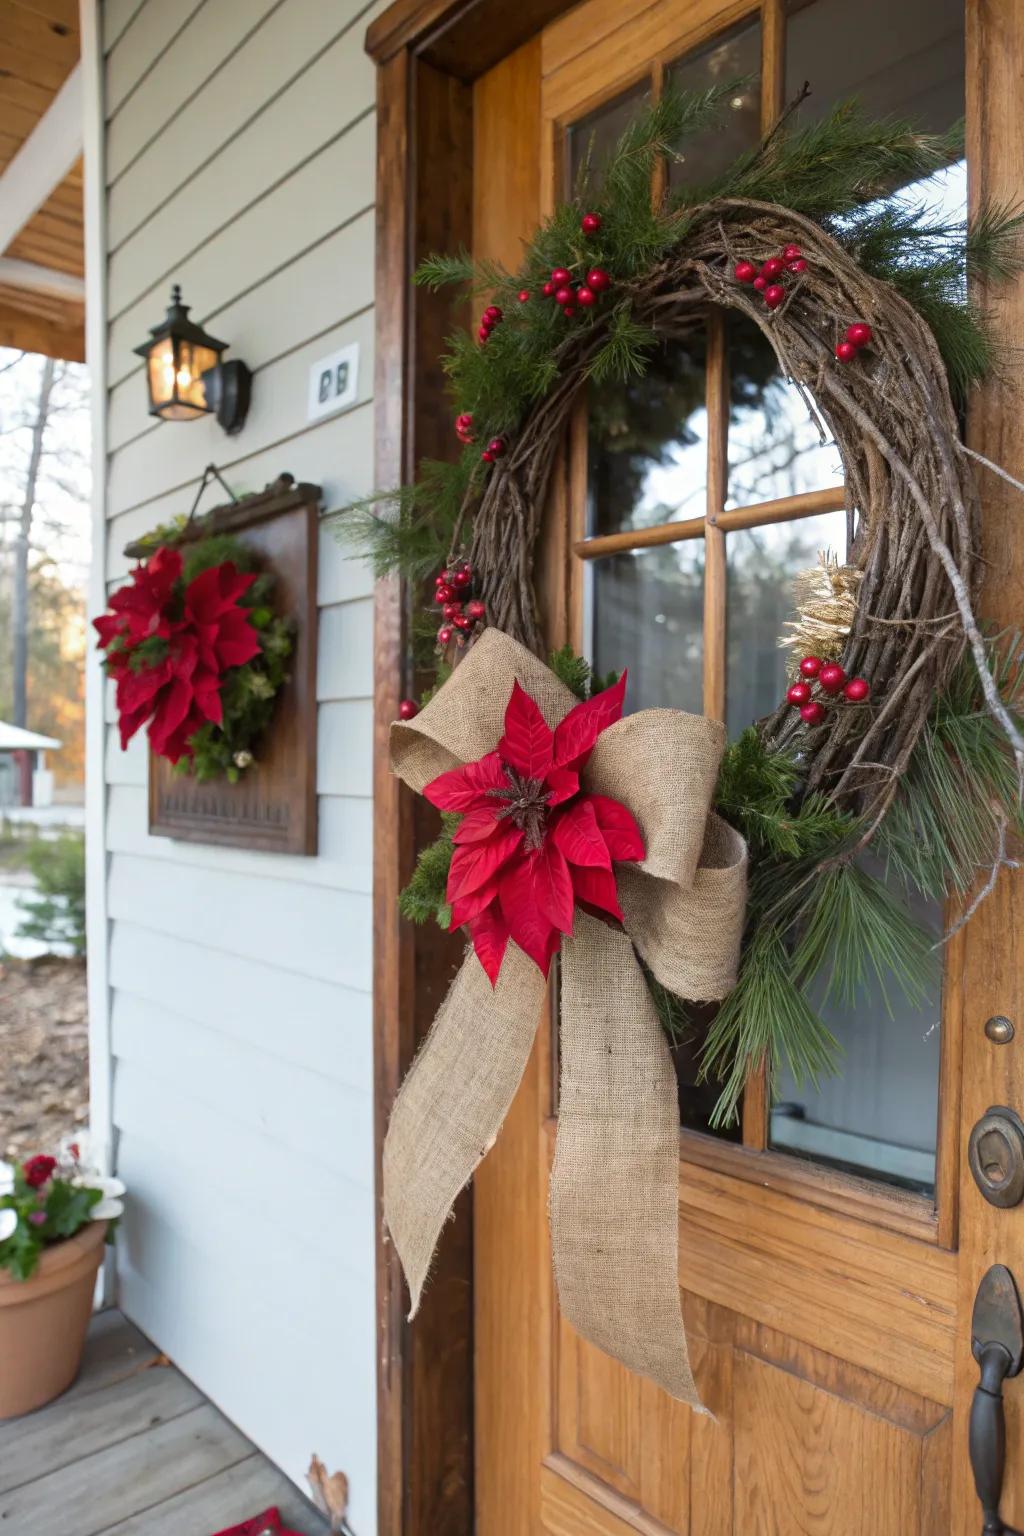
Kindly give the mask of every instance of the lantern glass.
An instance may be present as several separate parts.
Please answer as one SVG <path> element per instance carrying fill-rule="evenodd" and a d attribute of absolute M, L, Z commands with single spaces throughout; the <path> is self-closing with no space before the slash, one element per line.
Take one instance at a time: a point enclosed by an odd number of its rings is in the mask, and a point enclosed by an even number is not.
<path fill-rule="evenodd" d="M 154 343 L 148 355 L 148 379 L 152 410 L 167 420 L 190 420 L 209 412 L 202 380 L 202 373 L 216 366 L 219 354 L 214 349 L 194 342 L 168 336 Z"/>

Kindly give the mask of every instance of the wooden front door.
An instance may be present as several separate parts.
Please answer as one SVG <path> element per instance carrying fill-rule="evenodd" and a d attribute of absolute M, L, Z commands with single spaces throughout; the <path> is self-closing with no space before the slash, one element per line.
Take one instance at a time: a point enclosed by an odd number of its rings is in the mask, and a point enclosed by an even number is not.
<path fill-rule="evenodd" d="M 546 1208 L 557 1108 L 553 1030 L 543 1029 L 517 1101 L 475 1184 L 476 1505 L 478 1536 L 655 1536 L 969 1536 L 982 1528 L 968 1461 L 967 1414 L 979 1371 L 970 1354 L 971 1309 L 981 1275 L 997 1260 L 1024 1276 L 1024 1214 L 987 1205 L 967 1172 L 966 1135 L 989 1104 L 1024 1105 L 1021 1045 L 993 1043 L 983 1029 L 992 1014 L 1021 1021 L 1021 883 L 1006 876 L 968 929 L 947 945 L 942 995 L 886 1008 L 874 993 L 830 1020 L 848 1052 L 842 1076 L 818 1089 L 787 1082 L 773 1106 L 760 1080 L 747 1082 L 739 1127 L 713 1133 L 707 1115 L 715 1093 L 697 1082 L 693 1062 L 680 1050 L 680 1283 L 698 1386 L 713 1416 L 696 1416 L 583 1342 L 559 1318 L 551 1277 Z M 846 541 L 840 466 L 806 434 L 803 415 L 756 338 L 714 316 L 689 353 L 661 356 L 650 381 L 581 413 L 566 445 L 544 543 L 542 602 L 552 644 L 570 639 L 603 669 L 629 664 L 636 707 L 668 703 L 725 718 L 731 734 L 776 704 L 784 675 L 776 643 L 794 572 Z M 674 78 L 687 86 L 738 79 L 731 126 L 666 174 L 704 178 L 763 133 L 806 78 L 814 92 L 800 111 L 812 118 L 852 94 L 875 112 L 902 112 L 937 131 L 967 112 L 969 156 L 929 191 L 953 211 L 968 198 L 1017 198 L 1024 153 L 1018 91 L 1024 53 L 1024 7 L 988 1 L 886 0 L 586 0 L 474 83 L 474 242 L 476 253 L 517 265 L 519 246 L 590 154 L 590 176 L 635 106 Z M 1019 623 L 1024 568 L 1019 505 L 994 477 L 983 484 L 989 616 Z M 971 433 L 981 451 L 1019 473 L 1024 439 L 1014 381 L 1004 377 L 973 407 Z M 1009 1384 L 1004 1519 L 1024 1524 L 1024 1433 L 1018 1384 Z M 1020 334 L 1024 289 L 1018 282 L 1000 295 L 1007 333 Z"/>

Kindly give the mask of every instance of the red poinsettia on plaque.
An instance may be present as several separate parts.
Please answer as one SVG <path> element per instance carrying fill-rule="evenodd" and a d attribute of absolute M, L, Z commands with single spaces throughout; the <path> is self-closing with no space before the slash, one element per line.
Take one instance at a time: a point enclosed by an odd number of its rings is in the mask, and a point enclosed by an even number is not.
<path fill-rule="evenodd" d="M 107 612 L 94 621 L 108 674 L 114 678 L 122 750 L 146 722 L 153 752 L 206 780 L 223 772 L 232 782 L 253 759 L 252 745 L 267 721 L 272 702 L 285 677 L 285 665 L 292 648 L 290 624 L 273 613 L 266 600 L 270 577 L 240 567 L 248 557 L 243 545 L 220 537 L 214 546 L 196 540 L 183 549 L 162 546 L 132 571 L 130 581 L 112 595 Z M 226 557 L 226 546 L 238 555 Z"/>
<path fill-rule="evenodd" d="M 614 686 L 575 706 L 552 731 L 532 697 L 516 681 L 504 718 L 504 732 L 495 750 L 475 761 L 442 774 L 426 785 L 424 795 L 441 810 L 461 813 L 447 887 L 452 929 L 466 924 L 483 968 L 495 986 L 510 937 L 546 975 L 563 936 L 572 932 L 575 905 L 621 920 L 613 863 L 644 858 L 644 841 L 632 813 L 616 799 L 582 790 L 580 777 L 601 732 L 621 717 L 626 680 L 625 672 Z"/>
<path fill-rule="evenodd" d="M 257 633 L 240 600 L 257 578 L 253 573 L 241 573 L 229 560 L 208 568 L 187 584 L 176 602 L 184 568 L 180 552 L 163 547 L 132 573 L 132 583 L 112 595 L 109 613 L 94 621 L 110 672 L 116 679 L 116 696 L 122 749 L 147 719 L 153 751 L 175 763 L 186 753 L 189 739 L 206 722 L 220 724 L 223 717 L 221 691 L 225 670 L 247 663 L 261 651 Z"/>

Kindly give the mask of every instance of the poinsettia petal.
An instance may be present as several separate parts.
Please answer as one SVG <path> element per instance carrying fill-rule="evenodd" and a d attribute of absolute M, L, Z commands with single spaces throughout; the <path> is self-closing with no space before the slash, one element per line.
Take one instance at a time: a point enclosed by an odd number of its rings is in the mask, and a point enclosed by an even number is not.
<path fill-rule="evenodd" d="M 451 919 L 449 923 L 449 931 L 453 931 L 472 920 L 497 899 L 498 891 L 497 878 L 488 881 L 478 889 L 451 902 Z"/>
<path fill-rule="evenodd" d="M 497 982 L 510 934 L 499 908 L 496 904 L 485 909 L 470 921 L 469 930 L 475 952 L 489 979 L 493 988 Z"/>
<path fill-rule="evenodd" d="M 165 755 L 168 740 L 178 729 L 188 715 L 192 701 L 192 689 L 188 683 L 175 678 L 161 694 L 149 730 L 150 739 L 156 755 Z"/>
<path fill-rule="evenodd" d="M 551 947 L 552 924 L 536 903 L 534 855 L 513 862 L 503 873 L 499 880 L 499 900 L 502 915 L 508 926 L 510 936 L 537 965 L 543 974 L 547 976 L 553 951 Z"/>
<path fill-rule="evenodd" d="M 612 871 L 595 867 L 572 866 L 571 871 L 574 893 L 578 902 L 602 912 L 608 913 L 622 922 L 624 918 L 618 902 L 615 878 Z"/>
<path fill-rule="evenodd" d="M 153 668 L 143 668 L 137 672 L 128 670 L 119 675 L 116 691 L 116 700 L 119 711 L 133 712 L 144 707 L 152 707 L 159 692 L 170 680 L 170 670 L 165 663 Z"/>
<path fill-rule="evenodd" d="M 554 765 L 582 766 L 602 731 L 621 718 L 627 675 L 625 670 L 616 684 L 574 707 L 559 724 L 554 734 Z"/>
<path fill-rule="evenodd" d="M 219 679 L 214 672 L 203 672 L 194 679 L 194 697 L 196 708 L 207 720 L 217 724 L 223 723 L 223 711 Z"/>
<path fill-rule="evenodd" d="M 246 610 L 237 607 L 230 610 L 221 617 L 214 644 L 217 659 L 222 667 L 241 666 L 260 653 L 260 645 L 257 632 Z"/>
<path fill-rule="evenodd" d="M 503 735 L 498 744 L 498 752 L 502 759 L 527 778 L 542 779 L 552 764 L 554 737 L 537 704 L 516 680 L 505 714 Z"/>
<path fill-rule="evenodd" d="M 553 808 L 569 799 L 579 791 L 579 776 L 576 770 L 566 767 L 554 767 L 548 771 L 545 782 L 549 792 L 547 802 L 549 808 Z"/>
<path fill-rule="evenodd" d="M 506 823 L 493 837 L 483 842 L 461 844 L 455 847 L 449 871 L 447 886 L 447 900 L 453 902 L 477 889 L 494 876 L 499 869 L 515 854 L 524 837 L 522 829 Z"/>
<path fill-rule="evenodd" d="M 166 738 L 161 754 L 172 763 L 177 763 L 182 756 L 190 755 L 191 751 L 189 743 L 191 738 L 203 724 L 202 716 L 191 711 L 178 728 Z"/>
<path fill-rule="evenodd" d="M 502 824 L 499 820 L 502 804 L 500 800 L 493 800 L 487 806 L 465 813 L 452 839 L 456 844 L 478 842 L 490 837 Z"/>
<path fill-rule="evenodd" d="M 98 648 L 104 649 L 124 631 L 124 620 L 116 614 L 104 614 L 93 620 L 93 626 L 98 636 Z"/>
<path fill-rule="evenodd" d="M 426 785 L 423 790 L 424 797 L 442 811 L 464 812 L 485 807 L 496 802 L 486 794 L 488 789 L 509 787 L 502 768 L 499 753 L 495 751 L 474 762 L 446 771 Z"/>
<path fill-rule="evenodd" d="M 642 860 L 645 855 L 645 846 L 639 826 L 632 814 L 624 804 L 610 797 L 598 794 L 586 794 L 585 801 L 593 807 L 597 823 L 613 860 Z"/>
<path fill-rule="evenodd" d="M 191 581 L 185 591 L 185 608 L 200 624 L 213 624 L 228 610 L 234 607 L 256 578 L 254 573 L 241 573 L 233 562 L 225 561 L 202 572 Z"/>
<path fill-rule="evenodd" d="M 575 865 L 593 866 L 611 870 L 611 855 L 597 821 L 594 809 L 587 797 L 576 802 L 561 813 L 557 820 L 553 823 L 551 836 L 568 860 Z"/>
<path fill-rule="evenodd" d="M 561 933 L 572 933 L 574 903 L 573 886 L 567 861 L 559 848 L 548 838 L 533 860 L 535 899 L 540 910 Z"/>

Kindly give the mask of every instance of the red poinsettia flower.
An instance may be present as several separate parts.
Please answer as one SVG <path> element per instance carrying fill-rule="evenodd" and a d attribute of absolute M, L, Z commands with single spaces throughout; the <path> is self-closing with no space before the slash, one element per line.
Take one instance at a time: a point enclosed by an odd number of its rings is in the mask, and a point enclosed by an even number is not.
<path fill-rule="evenodd" d="M 182 573 L 182 559 L 178 551 L 162 547 L 149 559 L 131 572 L 131 582 L 114 593 L 109 602 L 110 612 L 93 621 L 99 637 L 100 648 L 105 649 L 118 638 L 128 649 L 150 638 L 167 638 L 170 632 L 170 622 L 167 616 L 169 605 Z M 127 664 L 123 651 L 120 655 L 120 664 Z"/>
<path fill-rule="evenodd" d="M 239 571 L 230 560 L 202 572 L 181 592 L 182 561 L 179 552 L 162 548 L 144 565 L 132 572 L 132 585 L 121 589 L 110 601 L 111 613 L 94 621 L 104 650 L 116 639 L 120 642 L 107 658 L 117 680 L 117 703 L 122 749 L 147 720 L 153 752 L 175 763 L 188 753 L 190 739 L 206 722 L 222 723 L 221 688 L 225 671 L 253 659 L 260 651 L 258 634 L 241 599 L 257 577 Z M 142 642 L 156 638 L 165 642 L 158 656 L 133 662 L 132 653 Z"/>
<path fill-rule="evenodd" d="M 48 1182 L 57 1167 L 57 1162 L 55 1158 L 47 1155 L 39 1154 L 28 1159 L 22 1166 L 22 1172 L 26 1182 L 30 1187 L 38 1189 Z"/>
<path fill-rule="evenodd" d="M 425 797 L 442 810 L 461 813 L 447 887 L 452 913 L 451 928 L 467 925 L 479 960 L 495 986 L 509 938 L 513 939 L 546 975 L 564 934 L 571 934 L 575 904 L 622 921 L 612 863 L 644 858 L 644 843 L 635 819 L 624 805 L 609 797 L 580 790 L 580 775 L 601 732 L 621 717 L 626 674 L 614 686 L 573 708 L 553 731 L 534 700 L 516 682 L 504 717 L 504 733 L 495 750 L 476 761 L 442 774 L 424 788 Z"/>

